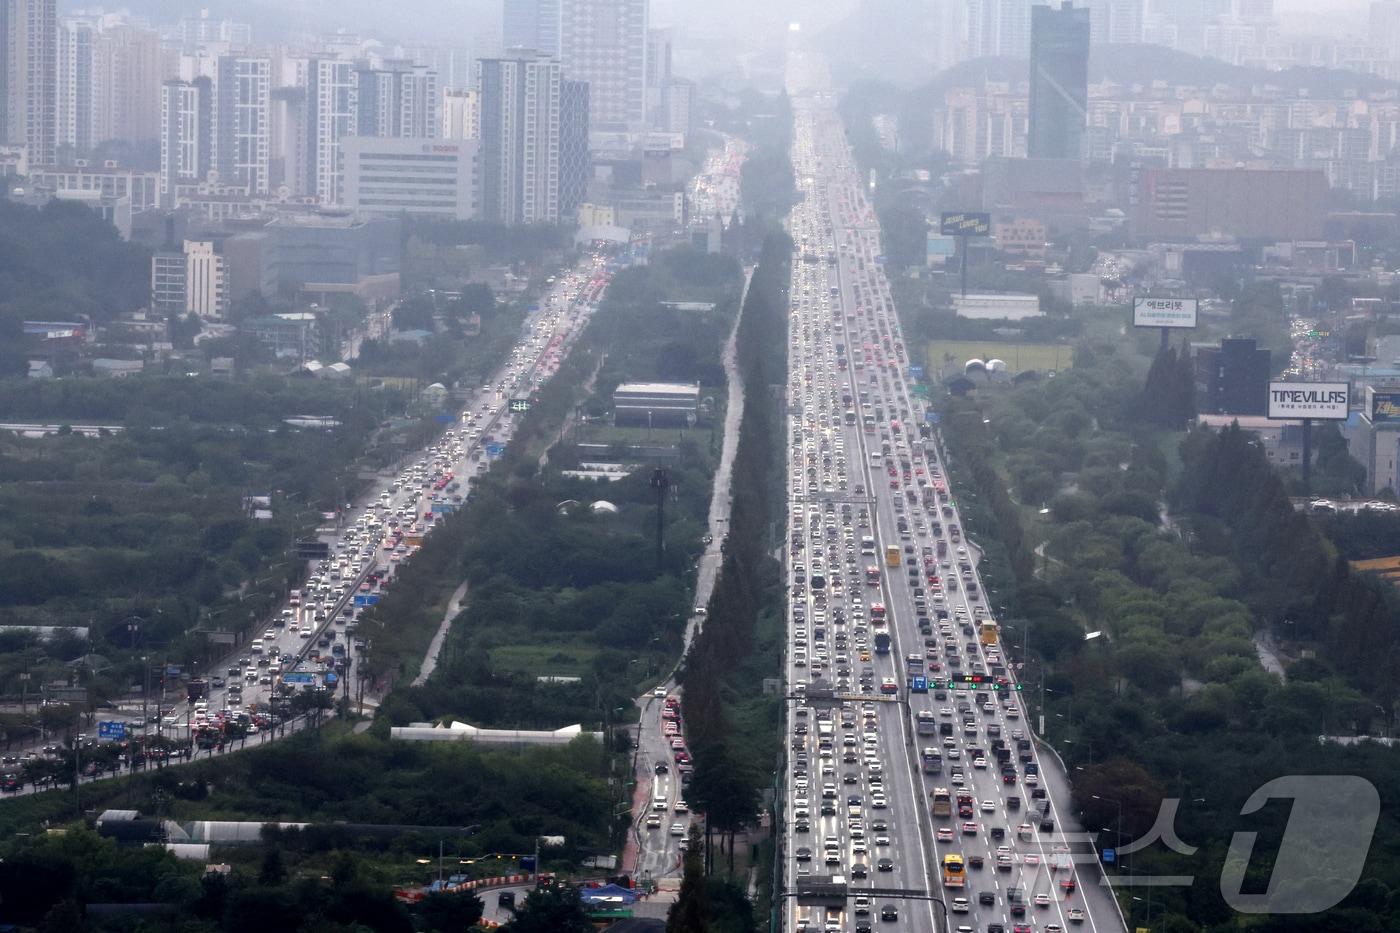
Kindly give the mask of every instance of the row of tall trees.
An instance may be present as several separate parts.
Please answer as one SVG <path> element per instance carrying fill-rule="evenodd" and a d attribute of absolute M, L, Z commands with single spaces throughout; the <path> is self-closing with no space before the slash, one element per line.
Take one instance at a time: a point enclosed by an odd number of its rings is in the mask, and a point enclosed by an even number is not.
<path fill-rule="evenodd" d="M 733 466 L 730 529 L 723 560 L 704 625 L 694 639 L 682 673 L 684 715 L 696 769 L 687 797 L 706 817 L 705 865 L 712 865 L 710 834 L 727 835 L 731 870 L 735 835 L 755 820 L 761 788 L 769 772 L 740 742 L 733 707 L 737 701 L 759 695 L 762 675 L 751 667 L 761 623 L 781 616 L 780 576 L 772 552 L 777 524 L 782 516 L 781 486 L 778 476 L 784 434 L 781 412 L 774 402 L 773 389 L 785 382 L 787 337 L 785 333 L 791 242 L 784 234 L 767 237 L 746 298 L 736 342 L 744 393 L 744 410 Z M 710 916 L 714 886 L 691 885 L 691 898 L 704 903 L 678 911 L 675 929 L 689 932 L 715 928 L 695 918 Z"/>

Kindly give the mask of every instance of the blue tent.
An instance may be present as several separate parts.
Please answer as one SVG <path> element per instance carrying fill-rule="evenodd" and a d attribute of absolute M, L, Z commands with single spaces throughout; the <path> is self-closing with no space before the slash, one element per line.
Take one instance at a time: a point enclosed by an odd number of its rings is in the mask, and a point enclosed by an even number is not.
<path fill-rule="evenodd" d="M 630 889 L 614 884 L 609 884 L 594 888 L 583 889 L 580 893 L 580 900 L 586 905 L 629 906 L 637 900 L 637 894 Z"/>

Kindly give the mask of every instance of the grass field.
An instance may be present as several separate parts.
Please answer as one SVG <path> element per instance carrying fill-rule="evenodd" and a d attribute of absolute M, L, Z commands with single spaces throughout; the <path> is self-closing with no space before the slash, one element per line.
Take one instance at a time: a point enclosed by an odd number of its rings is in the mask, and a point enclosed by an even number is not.
<path fill-rule="evenodd" d="M 926 356 L 929 374 L 936 374 L 941 366 L 945 374 L 951 375 L 954 371 L 961 372 L 963 365 L 970 359 L 980 359 L 984 361 L 995 358 L 1006 361 L 1008 372 L 1014 374 L 1030 370 L 1043 371 L 1068 369 L 1071 365 L 1072 348 L 1064 344 L 1040 344 L 982 341 L 934 341 L 929 344 Z"/>
<path fill-rule="evenodd" d="M 504 672 L 523 673 L 541 676 L 581 676 L 587 672 L 599 649 L 590 646 L 563 644 L 531 645 L 502 645 L 490 649 L 492 669 Z"/>

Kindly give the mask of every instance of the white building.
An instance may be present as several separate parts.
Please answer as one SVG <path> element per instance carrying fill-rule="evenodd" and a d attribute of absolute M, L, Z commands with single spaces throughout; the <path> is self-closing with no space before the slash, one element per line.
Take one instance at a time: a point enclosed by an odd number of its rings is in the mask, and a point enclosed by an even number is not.
<path fill-rule="evenodd" d="M 216 254 L 212 241 L 186 241 L 184 247 L 186 262 L 186 313 L 195 315 L 201 318 L 222 318 L 227 310 L 228 296 L 226 263 L 223 256 Z"/>
<path fill-rule="evenodd" d="M 479 139 L 481 131 L 480 118 L 480 93 L 475 90 L 449 89 L 444 93 L 442 109 L 442 138 L 460 140 Z"/>
<path fill-rule="evenodd" d="M 358 135 L 358 87 L 354 63 L 348 60 L 314 59 L 308 63 L 307 115 L 310 176 L 314 196 L 323 204 L 334 205 L 341 203 L 343 179 L 343 151 L 341 145 L 343 139 Z"/>
<path fill-rule="evenodd" d="M 472 220 L 478 216 L 477 184 L 479 164 L 479 143 L 474 140 L 457 140 L 351 137 L 342 142 L 345 158 L 345 206 L 360 213 L 396 215 L 400 213 L 435 216 L 455 220 Z"/>
<path fill-rule="evenodd" d="M 0 102 L 0 142 L 28 146 L 28 161 L 33 165 L 49 165 L 55 161 L 58 132 L 58 56 L 59 42 L 56 0 L 0 0 L 0 62 L 3 66 L 0 82 L 3 98 Z"/>
<path fill-rule="evenodd" d="M 206 179 L 212 166 L 213 133 L 212 84 L 208 78 L 199 78 L 192 81 L 172 80 L 162 84 L 160 159 L 160 197 L 162 207 L 174 207 L 176 191 L 180 185 L 198 184 Z"/>

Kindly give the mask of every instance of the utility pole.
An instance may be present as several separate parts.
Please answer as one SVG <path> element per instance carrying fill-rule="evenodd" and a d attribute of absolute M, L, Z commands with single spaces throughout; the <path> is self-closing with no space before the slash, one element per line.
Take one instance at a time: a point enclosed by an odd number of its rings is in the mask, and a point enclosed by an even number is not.
<path fill-rule="evenodd" d="M 650 483 L 651 487 L 657 491 L 656 527 L 656 562 L 658 571 L 662 569 L 664 553 L 664 502 L 671 485 L 668 467 L 658 467 L 654 470 Z"/>

